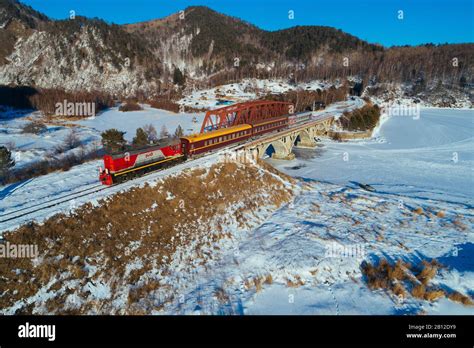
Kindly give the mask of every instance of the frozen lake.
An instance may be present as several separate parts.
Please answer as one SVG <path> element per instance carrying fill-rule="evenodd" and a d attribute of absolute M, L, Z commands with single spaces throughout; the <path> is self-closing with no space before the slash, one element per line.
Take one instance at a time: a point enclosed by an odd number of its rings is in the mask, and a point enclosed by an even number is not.
<path fill-rule="evenodd" d="M 269 160 L 274 166 L 293 176 L 314 179 L 342 185 L 353 185 L 353 181 L 370 184 L 381 193 L 398 193 L 414 197 L 432 198 L 460 202 L 471 205 L 474 194 L 474 112 L 470 110 L 422 109 L 420 118 L 404 117 L 390 117 L 383 122 L 381 128 L 377 129 L 372 140 L 341 143 L 330 141 L 323 141 L 322 146 L 315 150 L 296 149 L 297 157 L 294 161 Z"/>

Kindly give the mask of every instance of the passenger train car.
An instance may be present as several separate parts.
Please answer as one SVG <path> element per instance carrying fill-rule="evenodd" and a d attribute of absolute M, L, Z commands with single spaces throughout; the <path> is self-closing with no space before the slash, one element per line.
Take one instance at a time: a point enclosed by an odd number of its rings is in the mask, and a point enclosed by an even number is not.
<path fill-rule="evenodd" d="M 181 148 L 183 153 L 188 157 L 210 151 L 228 145 L 246 140 L 252 136 L 252 126 L 247 124 L 245 124 L 217 130 L 201 134 L 183 137 L 181 139 Z"/>

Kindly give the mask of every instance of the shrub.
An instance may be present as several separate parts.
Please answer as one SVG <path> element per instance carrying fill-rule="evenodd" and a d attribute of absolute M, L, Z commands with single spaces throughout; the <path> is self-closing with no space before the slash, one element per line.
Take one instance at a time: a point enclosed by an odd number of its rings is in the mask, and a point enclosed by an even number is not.
<path fill-rule="evenodd" d="M 156 100 L 149 101 L 149 105 L 153 108 L 165 110 L 170 111 L 175 113 L 179 113 L 180 111 L 180 105 L 177 103 L 171 100 L 165 99 L 154 99 Z"/>
<path fill-rule="evenodd" d="M 121 151 L 125 148 L 126 142 L 124 138 L 124 132 L 119 131 L 116 129 L 108 129 L 101 134 L 102 138 L 102 144 L 105 150 L 108 152 L 112 153 Z"/>
<path fill-rule="evenodd" d="M 169 133 L 167 127 L 164 125 L 163 125 L 160 131 L 160 137 L 161 139 L 168 138 L 170 134 Z"/>
<path fill-rule="evenodd" d="M 184 75 L 179 68 L 176 67 L 174 70 L 173 75 L 173 83 L 181 86 L 184 85 L 185 81 L 186 80 Z"/>
<path fill-rule="evenodd" d="M 453 301 L 461 303 L 465 305 L 470 305 L 470 306 L 474 305 L 474 304 L 473 300 L 469 297 L 460 293 L 461 292 L 454 291 L 454 292 L 448 295 L 448 298 Z"/>
<path fill-rule="evenodd" d="M 37 134 L 37 135 L 45 131 L 47 128 L 45 124 L 39 121 L 32 121 L 34 122 L 27 123 L 22 129 L 22 133 Z"/>
<path fill-rule="evenodd" d="M 136 111 L 143 110 L 143 109 L 137 102 L 131 101 L 129 101 L 124 104 L 123 104 L 119 107 L 119 111 L 126 112 L 132 111 Z"/>
<path fill-rule="evenodd" d="M 342 127 L 347 130 L 352 131 L 361 131 L 370 130 L 374 128 L 377 124 L 379 120 L 380 116 L 380 108 L 376 105 L 366 105 L 359 109 L 355 110 L 351 112 L 344 112 L 342 117 L 339 120 Z"/>
<path fill-rule="evenodd" d="M 143 130 L 146 134 L 149 142 L 154 143 L 158 140 L 158 136 L 157 132 L 155 128 L 152 124 L 147 124 L 142 127 Z"/>
<path fill-rule="evenodd" d="M 70 150 L 80 146 L 81 142 L 78 136 L 77 132 L 78 131 L 74 128 L 70 130 L 70 131 L 65 138 L 63 144 L 65 150 Z"/>

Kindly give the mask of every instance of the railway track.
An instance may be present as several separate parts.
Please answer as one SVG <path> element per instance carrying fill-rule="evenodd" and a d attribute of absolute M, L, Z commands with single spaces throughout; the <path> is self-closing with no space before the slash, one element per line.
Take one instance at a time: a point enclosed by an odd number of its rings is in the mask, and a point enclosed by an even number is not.
<path fill-rule="evenodd" d="M 28 215 L 53 207 L 57 205 L 72 201 L 77 198 L 83 197 L 92 194 L 110 188 L 100 184 L 92 187 L 61 196 L 47 201 L 12 211 L 6 213 L 0 216 L 0 223 L 8 222 L 19 218 Z"/>

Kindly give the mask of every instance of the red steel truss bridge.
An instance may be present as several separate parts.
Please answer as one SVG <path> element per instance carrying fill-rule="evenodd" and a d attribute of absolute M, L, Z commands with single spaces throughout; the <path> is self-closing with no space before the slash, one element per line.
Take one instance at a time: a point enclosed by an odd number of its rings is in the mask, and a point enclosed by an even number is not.
<path fill-rule="evenodd" d="M 233 126 L 243 124 L 252 123 L 256 121 L 268 119 L 274 117 L 281 116 L 293 113 L 293 106 L 290 102 L 272 101 L 262 101 L 254 101 L 239 103 L 213 110 L 207 111 L 201 128 L 200 133 L 204 133 L 204 132 Z"/>

